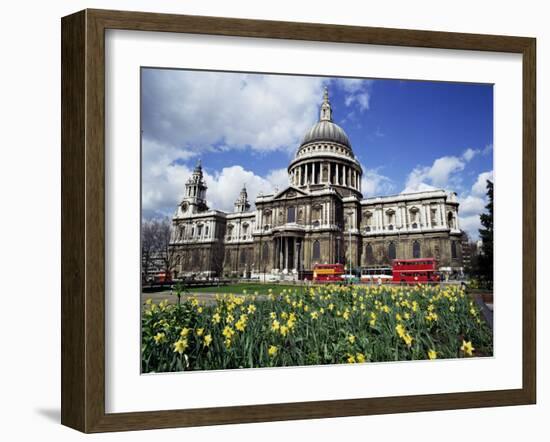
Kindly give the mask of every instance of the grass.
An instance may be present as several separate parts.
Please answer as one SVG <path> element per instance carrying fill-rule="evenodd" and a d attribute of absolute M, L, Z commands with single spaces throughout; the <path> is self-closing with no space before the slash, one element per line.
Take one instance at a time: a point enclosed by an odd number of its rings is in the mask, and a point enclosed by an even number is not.
<path fill-rule="evenodd" d="M 274 284 L 268 283 L 264 284 L 260 283 L 241 283 L 235 284 L 217 286 L 197 287 L 191 287 L 187 290 L 192 293 L 202 293 L 241 294 L 245 289 L 248 294 L 254 294 L 256 291 L 259 294 L 267 294 L 271 289 L 273 293 L 278 294 L 282 293 L 284 290 L 299 291 L 308 289 L 304 286 L 284 284 Z"/>

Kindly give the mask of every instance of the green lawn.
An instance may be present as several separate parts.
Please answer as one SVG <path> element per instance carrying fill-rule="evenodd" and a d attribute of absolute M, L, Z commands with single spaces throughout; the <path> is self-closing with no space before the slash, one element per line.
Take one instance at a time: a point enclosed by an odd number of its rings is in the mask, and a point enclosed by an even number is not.
<path fill-rule="evenodd" d="M 242 294 L 245 289 L 248 294 L 254 294 L 254 292 L 258 292 L 258 294 L 267 294 L 269 289 L 272 289 L 274 294 L 279 294 L 284 290 L 299 291 L 303 290 L 307 287 L 299 285 L 260 283 L 238 283 L 240 284 L 235 284 L 220 286 L 196 287 L 189 287 L 189 291 L 193 293 L 223 293 Z"/>

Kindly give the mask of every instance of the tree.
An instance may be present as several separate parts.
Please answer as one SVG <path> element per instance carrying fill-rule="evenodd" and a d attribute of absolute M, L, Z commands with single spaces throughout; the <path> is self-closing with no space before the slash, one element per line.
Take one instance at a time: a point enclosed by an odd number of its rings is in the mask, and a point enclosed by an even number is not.
<path fill-rule="evenodd" d="M 493 283 L 493 182 L 487 179 L 487 194 L 488 204 L 484 207 L 488 212 L 480 214 L 480 220 L 483 228 L 479 230 L 480 238 L 482 242 L 482 247 L 481 256 L 479 257 L 480 275 L 486 284 L 491 287 Z"/>
<path fill-rule="evenodd" d="M 158 252 L 160 256 L 163 261 L 163 269 L 166 275 L 171 274 L 174 269 L 176 256 L 174 248 L 170 246 L 172 233 L 172 228 L 170 220 L 167 218 L 157 221 L 158 225 L 158 237 L 157 242 Z"/>
<path fill-rule="evenodd" d="M 148 277 L 155 252 L 158 233 L 158 223 L 154 220 L 142 220 L 141 239 L 142 268 L 143 280 Z"/>
<path fill-rule="evenodd" d="M 159 267 L 168 275 L 173 271 L 175 262 L 175 255 L 174 250 L 170 245 L 172 230 L 171 224 L 168 218 L 156 219 L 146 220 L 142 221 L 141 239 L 142 269 L 144 277 L 147 278 L 154 264 Z"/>

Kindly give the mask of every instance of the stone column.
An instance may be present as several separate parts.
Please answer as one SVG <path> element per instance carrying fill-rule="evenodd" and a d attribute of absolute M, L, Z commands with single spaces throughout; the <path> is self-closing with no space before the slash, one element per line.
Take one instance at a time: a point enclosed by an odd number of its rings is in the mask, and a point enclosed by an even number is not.
<path fill-rule="evenodd" d="M 289 238 L 287 237 L 285 237 L 285 255 L 284 253 L 285 259 L 285 264 L 284 262 L 285 267 L 284 268 L 288 270 L 289 252 Z"/>
<path fill-rule="evenodd" d="M 312 184 L 316 184 L 316 164 L 314 161 L 312 164 L 312 176 L 311 180 Z"/>
<path fill-rule="evenodd" d="M 296 238 L 294 238 L 293 243 L 293 249 L 294 253 L 293 254 L 293 268 L 297 270 L 298 270 L 298 243 Z"/>
<path fill-rule="evenodd" d="M 444 204 L 442 203 L 439 204 L 440 220 L 441 221 L 440 223 L 442 227 L 447 227 L 447 219 L 445 211 Z"/>
<path fill-rule="evenodd" d="M 278 257 L 279 255 L 278 262 L 278 266 L 277 266 L 280 272 L 282 270 L 283 262 L 283 244 L 282 237 L 279 237 L 277 241 L 278 245 Z"/>
<path fill-rule="evenodd" d="M 339 184 L 339 168 L 340 168 L 338 163 L 336 163 L 335 166 L 336 170 L 335 171 L 335 183 L 333 184 Z"/>

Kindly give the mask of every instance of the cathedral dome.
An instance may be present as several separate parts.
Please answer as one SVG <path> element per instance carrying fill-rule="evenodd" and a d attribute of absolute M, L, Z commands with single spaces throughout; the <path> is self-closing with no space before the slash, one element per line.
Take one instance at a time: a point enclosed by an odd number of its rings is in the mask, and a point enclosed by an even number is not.
<path fill-rule="evenodd" d="M 321 142 L 326 141 L 339 143 L 351 148 L 351 144 L 347 135 L 341 127 L 329 120 L 321 120 L 314 125 L 305 135 L 301 142 L 301 146 L 312 142 Z"/>

